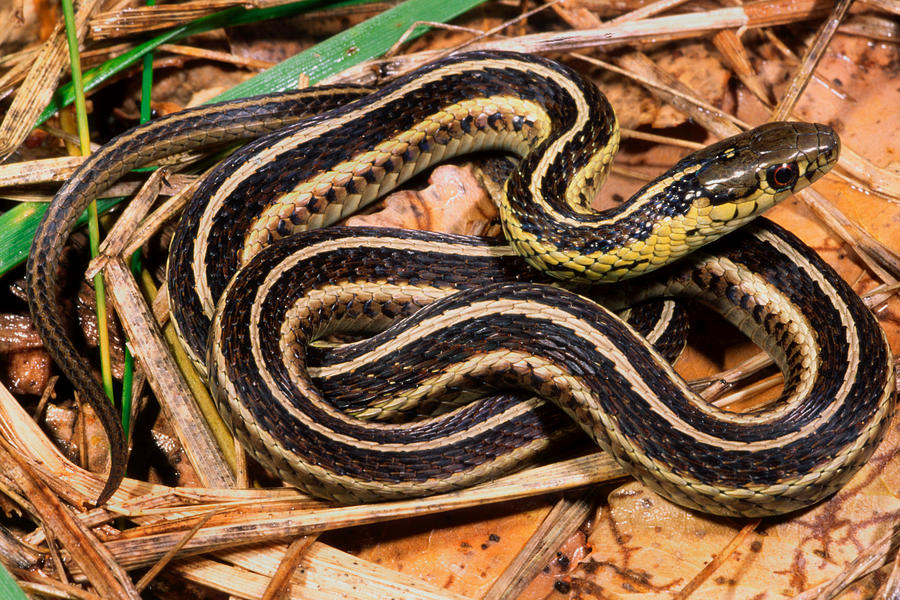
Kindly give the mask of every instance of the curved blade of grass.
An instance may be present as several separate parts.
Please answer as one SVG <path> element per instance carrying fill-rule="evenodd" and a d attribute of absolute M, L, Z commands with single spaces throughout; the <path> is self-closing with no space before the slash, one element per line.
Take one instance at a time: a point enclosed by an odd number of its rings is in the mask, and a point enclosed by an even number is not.
<path fill-rule="evenodd" d="M 47 208 L 47 204 L 34 202 L 26 202 L 18 205 L 0 215 L 0 277 L 23 262 L 27 257 L 33 236 L 41 219 Z M 123 196 L 98 200 L 98 212 L 105 212 L 123 200 Z M 77 222 L 77 226 L 84 225 L 87 221 L 87 212 Z"/>
<path fill-rule="evenodd" d="M 136 64 L 147 54 L 163 44 L 192 35 L 227 26 L 232 26 L 291 16 L 322 4 L 322 0 L 302 0 L 294 3 L 263 9 L 246 9 L 239 7 L 234 7 L 172 29 L 141 44 L 97 67 L 87 70 L 83 75 L 83 83 L 86 91 L 92 90 L 107 80 Z M 74 98 L 74 89 L 71 82 L 60 86 L 50 103 L 40 116 L 35 126 L 40 125 L 56 113 L 59 109 L 72 103 Z M 350 0 L 340 5 L 360 3 L 360 0 Z"/>
<path fill-rule="evenodd" d="M 290 58 L 219 95 L 211 101 L 227 100 L 294 88 L 301 74 L 307 76 L 312 84 L 362 62 L 379 56 L 385 52 L 413 25 L 422 21 L 445 22 L 484 2 L 484 0 L 409 0 L 344 31 Z M 420 25 L 411 33 L 410 41 L 424 33 L 430 28 Z"/>
<path fill-rule="evenodd" d="M 28 598 L 16 582 L 16 581 L 6 568 L 6 567 L 0 564 L 0 598 L 7 600 L 28 600 Z"/>
<path fill-rule="evenodd" d="M 127 439 L 130 431 L 130 420 L 132 409 L 132 393 L 134 370 L 134 358 L 127 343 L 126 343 L 124 355 L 124 362 L 122 383 L 121 404 L 122 425 Z M 153 53 L 149 52 L 143 57 L 140 114 L 141 125 L 151 119 L 151 106 L 153 75 Z M 140 250 L 133 252 L 130 261 L 130 270 L 137 280 L 142 270 L 142 255 Z M 155 5 L 155 0 L 147 0 L 146 5 L 151 6 Z"/>
<path fill-rule="evenodd" d="M 329 39 L 240 84 L 215 99 L 220 100 L 287 89 L 295 85 L 302 72 L 314 82 L 383 53 L 413 24 L 419 21 L 448 20 L 483 2 L 485 0 L 410 0 Z M 172 40 L 227 25 L 235 25 L 288 16 L 317 5 L 320 0 L 305 0 L 296 3 L 264 9 L 232 8 L 174 29 L 152 39 L 84 74 L 83 80 L 86 91 L 92 89 L 110 77 L 133 65 L 153 49 Z M 0 275 L 22 262 L 27 255 L 36 225 L 43 211 L 32 205 L 20 205 L 0 217 L 0 243 Z M 41 116 L 38 125 L 54 114 L 59 108 L 73 102 L 72 84 L 64 84 L 57 92 L 54 99 Z M 360 0 L 351 0 L 337 5 L 356 4 Z M 425 32 L 427 28 L 417 28 L 415 36 Z M 30 217 L 36 214 L 36 220 L 31 222 Z"/>

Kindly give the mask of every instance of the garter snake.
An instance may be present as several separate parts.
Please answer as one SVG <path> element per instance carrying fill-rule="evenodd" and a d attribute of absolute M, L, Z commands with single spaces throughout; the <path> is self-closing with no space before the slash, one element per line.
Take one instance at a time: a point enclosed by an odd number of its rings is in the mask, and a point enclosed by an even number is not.
<path fill-rule="evenodd" d="M 759 226 L 743 236 L 746 258 L 698 255 L 672 271 L 664 288 L 700 298 L 725 314 L 775 357 L 787 375 L 783 398 L 772 408 L 744 417 L 713 409 L 693 396 L 658 353 L 597 305 L 551 285 L 521 282 L 502 265 L 504 276 L 455 294 L 466 268 L 480 255 L 509 256 L 513 250 L 551 277 L 575 283 L 615 281 L 658 269 L 745 223 L 770 206 L 821 177 L 837 161 L 838 137 L 824 125 L 774 122 L 691 154 L 615 209 L 597 213 L 590 205 L 618 146 L 618 126 L 609 103 L 589 81 L 551 61 L 526 55 L 480 52 L 461 54 L 426 66 L 370 94 L 361 89 L 317 90 L 265 98 L 259 113 L 253 100 L 194 109 L 136 129 L 105 146 L 63 186 L 38 230 L 27 269 L 30 305 L 38 327 L 55 356 L 92 403 L 105 404 L 59 324 L 53 266 L 73 221 L 89 200 L 130 168 L 187 148 L 276 131 L 252 142 L 221 163 L 196 190 L 172 242 L 168 277 L 173 319 L 190 354 L 207 367 L 220 410 L 249 450 L 274 471 L 306 490 L 343 501 L 437 492 L 489 478 L 522 456 L 516 410 L 482 414 L 466 406 L 425 425 L 361 424 L 325 403 L 309 378 L 305 344 L 350 322 L 370 330 L 437 298 L 435 303 L 375 337 L 378 345 L 339 366 L 320 366 L 318 376 L 388 382 L 414 403 L 436 389 L 515 385 L 553 400 L 633 473 L 681 504 L 720 514 L 768 515 L 804 506 L 835 490 L 870 455 L 893 407 L 891 356 L 875 319 L 824 263 L 775 226 Z M 489 148 L 509 151 L 520 157 L 498 206 L 509 245 L 497 250 L 482 242 L 373 231 L 366 242 L 340 231 L 303 237 L 291 234 L 334 223 L 433 163 L 454 154 Z M 397 367 L 396 375 L 381 369 L 399 355 L 429 357 L 428 367 Z M 404 276 L 386 271 L 393 255 L 431 259 L 397 265 Z M 479 460 L 466 452 L 474 436 L 489 446 Z M 106 418 L 114 454 L 121 440 Z M 330 256 L 319 271 L 305 261 Z M 104 496 L 122 474 L 114 467 Z M 303 114 L 337 106 L 324 114 L 301 120 Z"/>

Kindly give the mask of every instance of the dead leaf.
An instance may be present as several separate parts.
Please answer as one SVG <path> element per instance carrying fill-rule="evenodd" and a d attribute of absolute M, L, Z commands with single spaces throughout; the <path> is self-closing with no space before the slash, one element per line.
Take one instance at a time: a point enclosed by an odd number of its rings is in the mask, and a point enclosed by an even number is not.
<path fill-rule="evenodd" d="M 0 356 L 0 381 L 15 393 L 31 395 L 40 395 L 47 384 L 51 375 L 52 362 L 48 354 L 41 348 L 18 351 Z"/>
<path fill-rule="evenodd" d="M 393 193 L 385 199 L 383 209 L 371 214 L 350 217 L 345 224 L 352 226 L 371 226 L 394 227 L 471 235 L 496 235 L 500 231 L 490 225 L 497 215 L 497 209 L 480 185 L 471 169 L 452 165 L 444 165 L 435 169 L 429 178 L 429 186 L 420 191 L 402 191 Z"/>

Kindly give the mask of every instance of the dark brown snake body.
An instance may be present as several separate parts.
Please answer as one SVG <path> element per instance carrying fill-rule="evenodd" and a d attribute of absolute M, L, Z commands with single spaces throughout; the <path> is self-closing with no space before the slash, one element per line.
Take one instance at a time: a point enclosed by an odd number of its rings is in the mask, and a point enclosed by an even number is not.
<path fill-rule="evenodd" d="M 96 153 L 60 191 L 39 229 L 28 265 L 29 299 L 38 327 L 62 366 L 102 416 L 116 457 L 125 451 L 114 416 L 59 325 L 52 269 L 68 231 L 88 201 L 128 170 L 174 151 L 250 137 L 305 115 L 304 93 L 319 100 L 359 99 L 256 140 L 214 170 L 196 192 L 173 243 L 168 276 L 174 321 L 192 357 L 207 368 L 220 410 L 248 450 L 286 480 L 320 496 L 357 501 L 439 492 L 493 477 L 530 454 L 533 438 L 520 436 L 529 409 L 466 405 L 422 423 L 368 423 L 334 408 L 314 382 L 353 391 L 346 407 L 358 417 L 377 418 L 450 394 L 468 396 L 492 389 L 521 388 L 557 404 L 634 475 L 679 503 L 709 512 L 754 516 L 788 511 L 815 502 L 842 485 L 873 451 L 893 408 L 893 363 L 877 321 L 829 267 L 790 235 L 769 224 L 756 225 L 712 254 L 693 255 L 644 288 L 624 287 L 633 298 L 675 295 L 693 297 L 717 309 L 775 357 L 787 377 L 782 397 L 773 406 L 744 416 L 717 409 L 697 398 L 651 346 L 593 302 L 547 283 L 520 283 L 521 276 L 479 279 L 516 253 L 554 278 L 580 283 L 615 281 L 660 268 L 753 219 L 758 213 L 822 176 L 837 160 L 839 142 L 829 127 L 800 123 L 771 123 L 691 154 L 615 209 L 597 213 L 590 205 L 618 145 L 618 127 L 607 101 L 591 83 L 556 63 L 532 56 L 484 52 L 457 55 L 427 66 L 369 95 L 360 89 L 304 92 L 274 98 L 193 109 L 127 133 Z M 521 156 L 498 201 L 508 247 L 452 237 L 377 231 L 292 234 L 332 224 L 443 157 L 490 147 Z M 337 351 L 321 367 L 309 364 L 307 345 L 333 331 L 380 329 L 405 316 L 371 341 Z M 104 497 L 114 489 L 123 467 L 115 460 Z"/>

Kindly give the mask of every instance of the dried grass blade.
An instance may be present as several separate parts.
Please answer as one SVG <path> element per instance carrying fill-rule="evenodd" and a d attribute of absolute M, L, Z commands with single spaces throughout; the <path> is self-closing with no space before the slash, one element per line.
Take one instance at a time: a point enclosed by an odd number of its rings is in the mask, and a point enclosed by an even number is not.
<path fill-rule="evenodd" d="M 179 214 L 207 174 L 205 173 L 199 177 L 189 180 L 183 180 L 182 184 L 186 184 L 146 218 L 141 224 L 133 237 L 128 240 L 122 254 L 128 256 L 137 251 L 166 222 L 172 219 Z"/>
<path fill-rule="evenodd" d="M 642 52 L 630 52 L 617 58 L 618 65 L 630 73 L 632 77 L 637 76 L 641 82 L 650 81 L 649 91 L 677 109 L 682 111 L 718 138 L 725 138 L 740 132 L 733 117 L 717 109 L 708 112 L 708 102 L 702 108 L 698 105 L 697 94 L 674 76 L 661 68 Z"/>
<path fill-rule="evenodd" d="M 269 578 L 242 568 L 225 565 L 216 561 L 207 559 L 191 559 L 173 563 L 170 567 L 169 572 L 184 579 L 227 594 L 229 598 L 237 598 L 249 600 L 254 600 L 260 598 L 268 583 Z"/>
<path fill-rule="evenodd" d="M 649 141 L 656 144 L 670 145 L 689 149 L 690 151 L 698 150 L 704 147 L 704 144 L 688 140 L 661 135 L 648 133 L 647 132 L 620 127 L 620 132 L 623 138 L 630 139 L 637 139 L 645 141 Z"/>
<path fill-rule="evenodd" d="M 35 56 L 41 51 L 42 43 L 33 43 L 19 50 L 3 55 L 0 59 L 0 68 L 6 68 L 16 64 L 29 63 L 33 61 Z"/>
<path fill-rule="evenodd" d="M 187 532 L 179 543 L 174 546 L 155 564 L 145 573 L 137 583 L 135 588 L 141 591 L 174 559 L 177 553 L 196 533 L 201 528 L 215 515 L 215 510 L 203 516 L 192 529 Z"/>
<path fill-rule="evenodd" d="M 83 503 L 85 499 L 94 498 L 103 486 L 100 477 L 76 466 L 66 458 L 62 454 L 20 404 L 4 386 L 0 386 L 0 437 L 34 463 L 33 468 L 41 474 L 43 480 L 54 489 L 64 488 L 69 495 L 82 497 L 72 503 Z M 90 527 L 107 521 L 119 515 L 107 509 L 129 502 L 133 498 L 146 498 L 176 494 L 180 498 L 219 501 L 244 501 L 265 495 L 278 494 L 300 498 L 306 498 L 294 490 L 284 489 L 261 491 L 251 490 L 197 489 L 184 488 L 175 490 L 166 486 L 126 478 L 122 485 L 108 505 L 85 514 L 86 522 Z M 30 543 L 40 543 L 42 537 L 38 529 L 39 536 L 29 540 Z"/>
<path fill-rule="evenodd" d="M 838 0 L 830 17 L 822 26 L 801 61 L 800 67 L 793 77 L 787 90 L 782 97 L 772 114 L 772 121 L 783 121 L 790 115 L 800 96 L 805 89 L 812 75 L 824 54 L 826 49 L 838 27 L 845 16 L 853 0 Z"/>
<path fill-rule="evenodd" d="M 815 587 L 793 597 L 792 600 L 830 600 L 837 597 L 851 584 L 862 577 L 880 568 L 891 561 L 891 557 L 896 554 L 900 545 L 900 531 L 895 530 L 870 545 L 856 557 L 853 561 L 846 565 L 843 571 L 826 583 Z"/>
<path fill-rule="evenodd" d="M 643 54 L 634 52 L 620 58 L 620 62 L 628 68 L 624 68 L 581 54 L 572 54 L 577 58 L 627 77 L 645 86 L 648 90 L 700 122 L 720 137 L 727 137 L 740 131 L 735 124 L 745 127 L 749 125 L 711 105 L 697 98 L 694 92 L 664 71 Z"/>
<path fill-rule="evenodd" d="M 4 98 L 11 93 L 20 82 L 26 77 L 28 70 L 28 63 L 22 62 L 15 65 L 0 77 L 0 99 Z"/>
<path fill-rule="evenodd" d="M 53 532 L 101 596 L 105 598 L 139 600 L 139 595 L 127 574 L 118 564 L 106 548 L 96 538 L 40 479 L 31 468 L 26 459 L 0 437 L 0 456 L 5 467 L 5 473 L 15 481 L 39 515 L 42 523 Z"/>
<path fill-rule="evenodd" d="M 183 554 L 194 554 L 244 544 L 269 541 L 290 536 L 307 535 L 335 529 L 387 521 L 517 499 L 605 482 L 625 475 L 624 471 L 605 453 L 591 455 L 529 470 L 505 477 L 492 483 L 433 497 L 375 504 L 325 508 L 300 511 L 291 509 L 269 511 L 269 516 L 247 515 L 245 506 L 222 510 L 222 515 L 234 515 L 233 522 L 204 527 L 185 545 Z M 107 546 L 120 563 L 129 568 L 145 566 L 156 560 L 181 539 L 183 531 L 143 534 L 150 531 L 160 531 L 158 526 L 130 529 L 126 539 L 111 540 Z"/>
<path fill-rule="evenodd" d="M 0 78 L 0 97 L 4 96 L 23 80 L 33 59 L 41 47 L 39 46 L 6 56 L 0 60 L 0 67 L 12 65 L 11 69 Z M 119 55 L 131 49 L 133 45 L 125 43 L 105 46 L 99 49 L 87 50 L 81 54 L 84 63 L 93 65 L 110 57 Z"/>
<path fill-rule="evenodd" d="M 190 358 L 184 350 L 172 323 L 167 321 L 162 332 L 174 359 L 192 394 L 193 399 L 209 427 L 221 453 L 222 460 L 236 473 L 238 463 L 236 446 L 238 445 L 217 410 L 206 386 L 206 381 L 199 375 Z M 167 300 L 166 287 L 156 296 L 161 296 Z M 154 309 L 157 307 L 154 301 Z"/>
<path fill-rule="evenodd" d="M 77 467 L 65 458 L 47 437 L 37 424 L 24 410 L 21 405 L 4 386 L 0 385 L 0 439 L 16 448 L 19 453 L 27 457 L 32 461 L 42 464 L 47 469 L 56 473 L 79 472 L 87 475 L 97 484 L 98 478 Z M 97 487 L 87 492 L 85 497 L 95 494 L 101 489 Z"/>
<path fill-rule="evenodd" d="M 289 544 L 285 553 L 261 598 L 265 600 L 282 600 L 288 596 L 290 589 L 292 576 L 298 567 L 304 555 L 316 540 L 318 536 L 303 536 L 294 540 Z"/>
<path fill-rule="evenodd" d="M 744 8 L 748 18 L 748 28 L 755 27 L 769 27 L 787 24 L 797 21 L 820 18 L 830 13 L 834 5 L 833 0 L 798 0 L 787 3 L 782 0 L 760 0 L 745 4 Z"/>
<path fill-rule="evenodd" d="M 695 592 L 735 551 L 760 524 L 760 519 L 754 519 L 743 526 L 741 530 L 736 534 L 725 548 L 720 552 L 689 582 L 674 596 L 673 600 L 685 600 Z"/>
<path fill-rule="evenodd" d="M 890 284 L 900 280 L 900 256 L 887 247 L 858 225 L 848 218 L 822 195 L 811 188 L 801 192 L 801 197 L 817 216 L 851 248 L 882 282 Z"/>
<path fill-rule="evenodd" d="M 689 0 L 657 0 L 632 11 L 624 14 L 611 20 L 610 23 L 614 24 L 645 19 L 666 11 L 681 5 Z"/>
<path fill-rule="evenodd" d="M 43 47 L 11 104 L 0 126 L 0 162 L 6 158 L 20 146 L 55 92 L 56 83 L 64 71 L 68 57 L 66 38 L 61 24 L 54 31 Z M 85 0 L 81 5 L 76 17 L 76 33 L 79 41 L 83 40 L 86 29 L 87 20 L 98 4 L 98 0 Z"/>
<path fill-rule="evenodd" d="M 878 167 L 845 145 L 842 149 L 838 165 L 843 170 L 869 186 L 874 192 L 896 199 L 900 199 L 900 174 Z"/>
<path fill-rule="evenodd" d="M 468 49 L 508 50 L 529 53 L 550 53 L 616 45 L 639 41 L 662 41 L 695 37 L 724 29 L 755 28 L 791 23 L 800 20 L 817 18 L 827 13 L 831 5 L 827 0 L 800 0 L 786 4 L 779 0 L 763 0 L 743 6 L 659 17 L 584 30 L 533 34 L 467 45 Z M 432 60 L 446 51 L 426 51 L 384 60 L 373 60 L 364 62 L 322 79 L 321 83 L 353 82 L 359 84 L 375 84 L 379 77 L 406 73 Z"/>
<path fill-rule="evenodd" d="M 46 521 L 41 523 L 41 528 L 44 532 L 47 545 L 49 549 L 52 560 L 63 583 L 68 583 L 68 576 L 64 568 L 63 562 L 60 554 L 59 547 L 53 534 L 52 530 L 48 529 Z"/>
<path fill-rule="evenodd" d="M 103 600 L 101 597 L 78 586 L 61 582 L 41 574 L 35 570 L 16 570 L 15 573 L 19 579 L 19 583 L 25 592 L 33 592 L 33 596 L 55 598 L 64 598 L 70 600 Z M 4 596 L 0 596 L 7 600 L 13 600 Z"/>
<path fill-rule="evenodd" d="M 838 29 L 842 33 L 873 39 L 873 40 L 896 43 L 900 38 L 900 24 L 896 19 L 888 17 L 882 17 L 874 15 L 853 15 Z M 896 5 L 900 8 L 900 4 Z"/>
<path fill-rule="evenodd" d="M 458 594 L 438 588 L 412 576 L 397 572 L 338 550 L 320 542 L 315 542 L 301 559 L 300 568 L 294 573 L 290 598 L 306 600 L 313 598 L 351 598 L 357 600 L 382 600 L 386 598 L 401 598 L 405 600 L 469 600 Z M 269 578 L 273 575 L 288 545 L 282 543 L 261 546 L 257 546 L 217 553 L 217 557 L 236 566 Z"/>
<path fill-rule="evenodd" d="M 87 276 L 92 278 L 109 256 L 122 256 L 125 247 L 130 238 L 138 228 L 141 221 L 146 215 L 159 195 L 163 179 L 168 176 L 169 169 L 164 167 L 152 172 L 133 199 L 128 204 L 99 247 L 99 254 L 87 271 Z"/>
<path fill-rule="evenodd" d="M 890 570 L 890 574 L 876 594 L 875 600 L 894 600 L 900 597 L 900 552 L 894 556 L 894 560 Z"/>
<path fill-rule="evenodd" d="M 261 8 L 289 4 L 297 0 L 254 0 L 250 3 L 246 0 L 198 0 L 172 5 L 133 7 L 99 13 L 90 20 L 91 38 L 97 40 L 115 38 L 178 26 L 231 7 L 246 7 Z"/>
<path fill-rule="evenodd" d="M 190 461 L 204 485 L 211 487 L 233 487 L 234 480 L 206 421 L 201 414 L 181 373 L 175 365 L 158 327 L 129 269 L 121 258 L 111 258 L 104 271 L 109 284 L 111 296 L 134 351 L 135 356 L 139 357 L 150 382 Z"/>
<path fill-rule="evenodd" d="M 672 40 L 695 36 L 723 29 L 744 27 L 749 24 L 743 8 L 735 7 L 660 17 L 635 21 L 630 21 L 593 29 L 548 33 L 532 34 L 506 40 L 483 43 L 479 47 L 503 49 L 542 53 L 574 50 L 618 44 L 652 37 L 656 41 Z"/>
<path fill-rule="evenodd" d="M 568 497 L 564 497 L 559 500 L 525 545 L 485 594 L 481 600 L 514 600 L 525 588 L 548 562 L 563 542 L 576 532 L 590 515 L 595 505 L 594 495 L 588 492 Z"/>
<path fill-rule="evenodd" d="M 734 72 L 745 86 L 762 102 L 766 105 L 771 105 L 772 101 L 753 68 L 746 49 L 740 38 L 734 30 L 724 30 L 715 34 L 712 39 L 713 43 L 731 67 Z"/>
<path fill-rule="evenodd" d="M 736 366 L 711 376 L 690 381 L 691 388 L 698 392 L 706 401 L 711 401 L 739 384 L 742 380 L 754 376 L 763 369 L 775 364 L 768 354 L 760 352 Z"/>
<path fill-rule="evenodd" d="M 39 127 L 51 135 L 60 139 L 67 143 L 67 147 L 71 145 L 76 145 L 80 143 L 80 140 L 77 134 L 71 133 L 65 130 L 45 122 L 45 123 Z M 90 152 L 94 152 L 100 148 L 100 144 L 89 141 Z M 60 115 L 61 119 L 67 112 Z"/>
<path fill-rule="evenodd" d="M 213 61 L 237 65 L 253 69 L 261 70 L 270 68 L 277 64 L 274 62 L 239 56 L 232 53 L 189 46 L 176 44 L 163 44 L 156 50 L 160 51 Z"/>
<path fill-rule="evenodd" d="M 799 20 L 816 18 L 827 13 L 831 6 L 829 0 L 801 0 L 787 4 L 779 0 L 760 0 L 741 7 L 726 8 L 634 20 L 625 18 L 613 20 L 603 27 L 587 30 L 532 34 L 504 40 L 479 44 L 479 48 L 513 49 L 520 45 L 522 52 L 538 52 L 567 51 L 652 38 L 655 42 L 691 37 L 725 29 L 752 28 L 785 24 Z M 644 8 L 651 12 L 651 4 Z"/>
<path fill-rule="evenodd" d="M 564 2 L 555 2 L 551 4 L 553 11 L 574 29 L 585 29 L 601 27 L 603 23 L 599 16 L 585 7 L 580 3 Z M 521 28 L 519 34 L 524 36 L 526 29 Z"/>
<path fill-rule="evenodd" d="M 85 157 L 77 156 L 65 156 L 53 158 L 34 160 L 0 165 L 0 187 L 16 186 L 40 183 L 47 183 L 63 181 L 70 176 L 83 161 Z"/>
<path fill-rule="evenodd" d="M 17 536 L 4 526 L 0 528 L 0 553 L 3 557 L 3 564 L 13 569 L 17 568 L 24 569 L 32 568 L 40 561 L 46 557 L 45 553 L 39 551 L 31 545 L 25 543 Z M 17 498 L 9 498 L 15 503 Z"/>
<path fill-rule="evenodd" d="M 864 3 L 873 6 L 877 7 L 882 10 L 891 14 L 900 15 L 900 4 L 895 0 L 864 0 Z"/>

